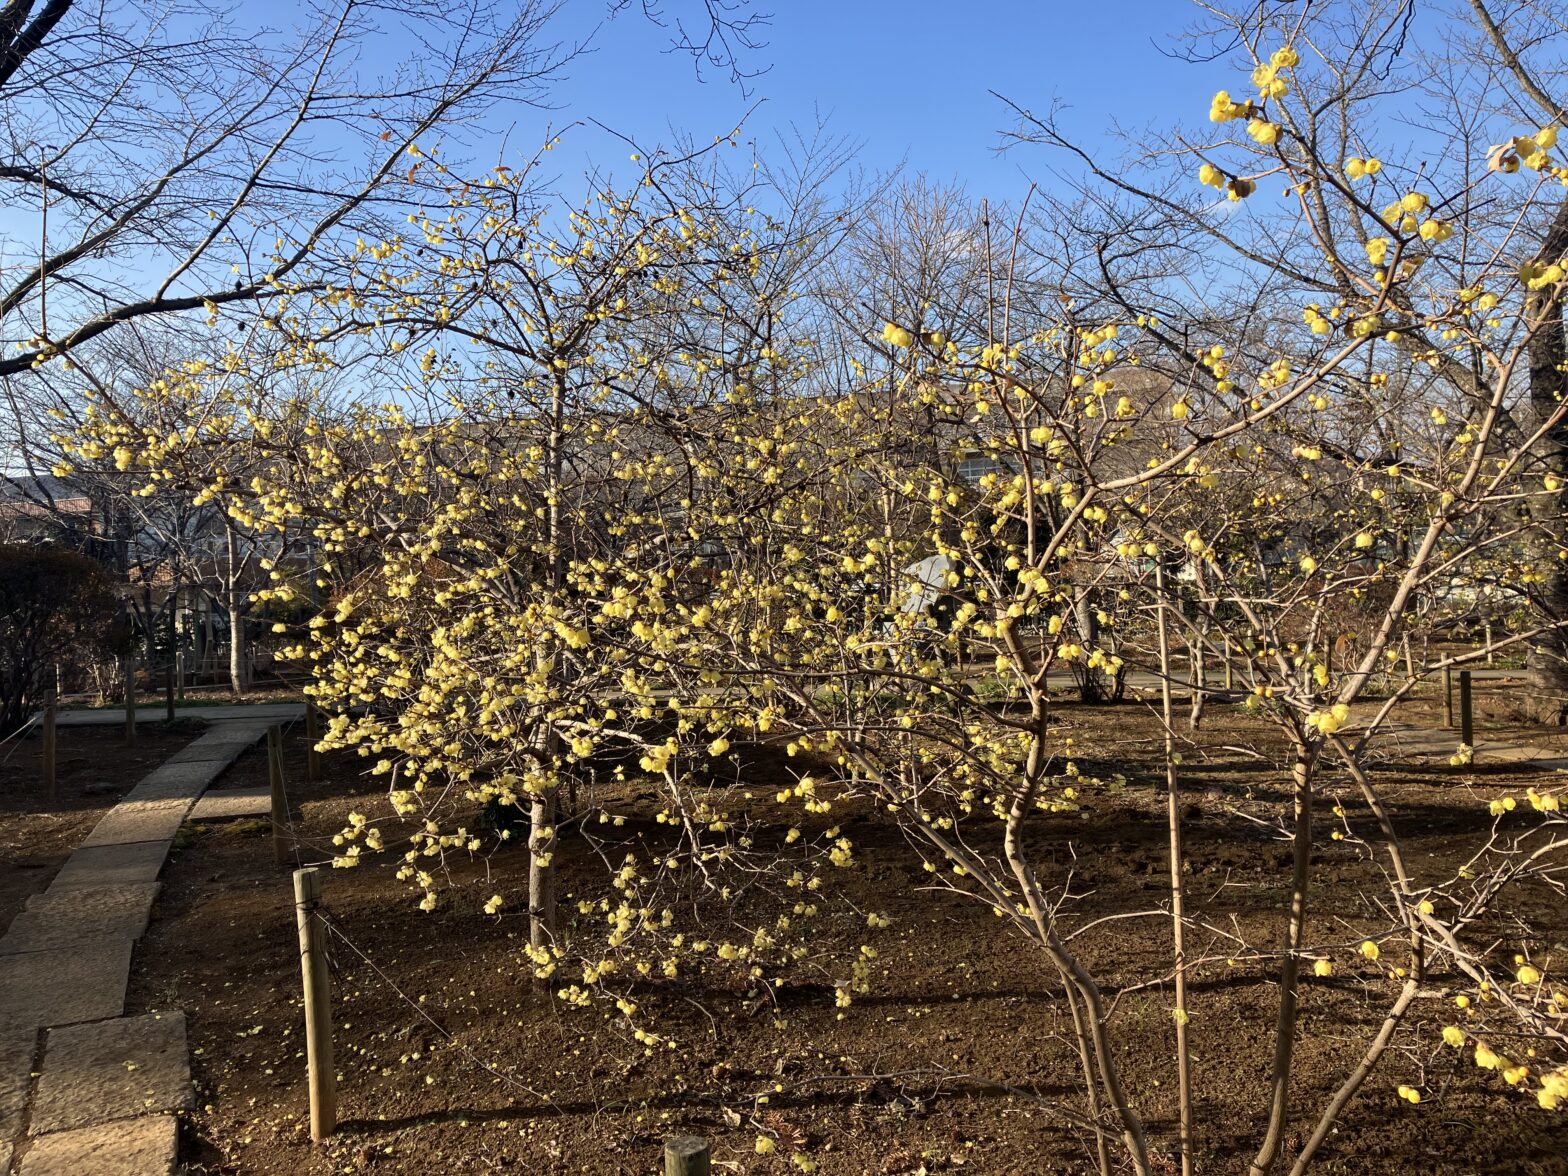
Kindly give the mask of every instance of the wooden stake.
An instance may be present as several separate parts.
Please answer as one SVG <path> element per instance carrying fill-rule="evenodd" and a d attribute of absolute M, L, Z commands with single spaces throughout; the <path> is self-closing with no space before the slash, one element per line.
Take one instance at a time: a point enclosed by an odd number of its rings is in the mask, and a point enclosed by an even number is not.
<path fill-rule="evenodd" d="M 136 708 L 134 674 L 134 663 L 128 655 L 121 660 L 125 714 L 125 745 L 134 746 L 136 742 Z"/>
<path fill-rule="evenodd" d="M 307 747 L 307 780 L 313 782 L 321 780 L 321 758 L 316 746 L 319 739 L 319 713 L 313 701 L 307 700 L 305 716 Z"/>
<path fill-rule="evenodd" d="M 49 801 L 53 803 L 57 801 L 56 757 L 56 731 L 57 701 L 55 695 L 51 692 L 44 708 L 42 724 L 42 770 L 43 784 Z"/>
<path fill-rule="evenodd" d="M 711 1150 L 708 1140 L 697 1137 L 686 1136 L 672 1138 L 666 1142 L 664 1152 L 664 1176 L 711 1176 Z"/>
<path fill-rule="evenodd" d="M 1444 695 L 1444 725 L 1451 730 L 1454 726 L 1453 683 L 1453 676 L 1451 667 L 1445 666 L 1442 672 Z"/>
<path fill-rule="evenodd" d="M 281 735 L 281 726 L 274 724 L 268 728 L 267 736 L 269 781 L 271 796 L 271 817 L 273 833 L 273 844 L 276 863 L 281 866 L 288 864 L 291 838 L 290 820 L 284 786 Z"/>
<path fill-rule="evenodd" d="M 1495 664 L 1495 652 L 1493 648 L 1493 628 L 1489 621 L 1484 628 L 1484 637 L 1486 649 L 1486 663 L 1489 668 Z"/>
<path fill-rule="evenodd" d="M 330 983 L 325 945 L 325 926 L 318 913 L 321 894 L 320 874 L 314 867 L 294 871 L 293 880 L 303 988 L 311 1129 L 312 1141 L 321 1143 L 335 1131 L 337 1110 L 336 1081 L 331 1018 Z"/>
<path fill-rule="evenodd" d="M 1463 670 L 1459 674 L 1460 698 L 1461 740 L 1464 744 L 1473 748 L 1474 742 L 1471 671 Z"/>

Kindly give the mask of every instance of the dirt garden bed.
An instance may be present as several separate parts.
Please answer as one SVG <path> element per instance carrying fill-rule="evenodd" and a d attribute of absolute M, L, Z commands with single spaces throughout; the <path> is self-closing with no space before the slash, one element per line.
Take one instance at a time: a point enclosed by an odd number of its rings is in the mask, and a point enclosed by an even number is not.
<path fill-rule="evenodd" d="M 856 843 L 857 865 L 833 875 L 844 911 L 820 939 L 846 951 L 867 938 L 863 911 L 886 912 L 871 993 L 841 1011 L 827 985 L 776 992 L 650 984 L 639 999 L 681 1047 L 647 1057 L 615 1017 L 565 1006 L 531 978 L 522 901 L 495 917 L 480 908 L 498 888 L 516 895 L 527 865 L 519 845 L 462 863 L 433 914 L 392 877 L 392 856 L 325 876 L 326 908 L 349 939 L 333 952 L 342 1128 L 325 1147 L 308 1142 L 298 962 L 288 872 L 275 866 L 264 823 L 241 821 L 189 827 L 168 868 L 158 914 L 136 954 L 128 1012 L 180 1007 L 188 1016 L 199 1107 L 186 1121 L 182 1152 L 192 1174 L 374 1172 L 655 1173 L 662 1138 L 683 1131 L 712 1137 L 719 1171 L 748 1172 L 1040 1174 L 1090 1171 L 1084 1140 L 1054 1108 L 1078 1105 L 1068 1012 L 1039 953 L 1000 928 L 987 906 L 927 886 L 929 879 L 897 830 L 860 802 L 833 812 Z M 1315 1170 L 1336 1173 L 1561 1173 L 1568 1170 L 1568 1117 L 1542 1113 L 1528 1096 L 1498 1097 L 1499 1078 L 1475 1070 L 1437 1037 L 1454 1013 L 1440 973 L 1411 1018 L 1412 1033 L 1347 1112 Z M 1277 944 L 1288 848 L 1265 827 L 1283 811 L 1285 772 L 1234 748 L 1281 751 L 1269 728 L 1218 707 L 1188 750 L 1190 901 L 1204 918 Z M 1160 907 L 1165 888 L 1163 799 L 1154 786 L 1158 728 L 1141 704 L 1059 711 L 1084 746 L 1108 747 L 1133 784 L 1083 813 L 1040 822 L 1031 832 L 1042 872 L 1071 873 L 1076 919 Z M 1277 991 L 1268 965 L 1215 958 L 1192 984 L 1199 1172 L 1238 1171 L 1255 1143 L 1264 1108 Z M 1175 1113 L 1169 992 L 1156 987 L 1120 989 L 1166 968 L 1168 923 L 1154 917 L 1099 925 L 1073 942 L 1116 1001 L 1115 1037 L 1132 1093 L 1158 1139 L 1170 1139 Z M 1486 801 L 1544 777 L 1433 764 L 1379 775 L 1421 869 L 1458 862 L 1487 822 Z M 1392 998 L 1392 981 L 1377 966 L 1347 958 L 1332 977 L 1305 980 L 1295 1106 L 1316 1109 L 1353 1062 Z M 328 756 L 324 781 L 306 785 L 299 727 L 287 739 L 289 788 L 301 811 L 302 860 L 322 860 L 350 811 L 378 812 L 383 788 L 357 756 Z M 1324 804 L 1314 931 L 1354 941 L 1384 886 L 1379 866 L 1331 838 Z M 757 814 L 780 834 L 797 814 L 772 804 L 784 760 L 752 747 L 741 766 Z M 656 841 L 655 803 L 632 781 L 600 798 L 626 820 L 625 838 Z M 581 839 L 562 839 L 563 908 L 603 883 Z M 1559 898 L 1523 892 L 1514 907 L 1568 939 Z M 264 784 L 263 756 L 244 756 L 223 783 Z M 1499 950 L 1568 955 L 1551 937 L 1520 945 L 1499 928 Z M 1395 1085 L 1410 1082 L 1426 1092 L 1419 1107 L 1396 1098 Z M 1493 698 L 1478 713 L 1501 724 L 1507 699 Z M 758 1135 L 775 1142 L 773 1155 L 757 1155 Z"/>

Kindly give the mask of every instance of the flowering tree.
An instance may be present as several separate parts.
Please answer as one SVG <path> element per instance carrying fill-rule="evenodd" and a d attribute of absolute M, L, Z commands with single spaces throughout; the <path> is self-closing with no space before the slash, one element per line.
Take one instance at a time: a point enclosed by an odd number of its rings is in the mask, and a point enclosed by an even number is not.
<path fill-rule="evenodd" d="M 1169 988 L 1178 1118 L 1171 1142 L 1190 1171 L 1202 1141 L 1191 1042 L 1222 1045 L 1189 981 L 1242 968 L 1279 992 L 1258 1033 L 1271 1047 L 1250 1170 L 1305 1172 L 1370 1078 L 1409 1050 L 1458 1048 L 1551 1111 L 1568 1095 L 1564 1010 L 1515 894 L 1560 891 L 1566 839 L 1556 789 L 1478 808 L 1473 852 L 1457 870 L 1410 861 L 1373 752 L 1416 685 L 1393 671 L 1407 642 L 1483 587 L 1515 592 L 1531 606 L 1498 644 L 1548 655 L 1562 636 L 1551 585 L 1564 555 L 1559 439 L 1568 402 L 1544 390 L 1568 260 L 1538 226 L 1561 198 L 1554 123 L 1516 128 L 1489 153 L 1466 127 L 1419 165 L 1382 156 L 1377 119 L 1408 7 L 1236 17 L 1206 129 L 1115 170 L 1079 153 L 1097 202 L 1020 209 L 1005 235 L 985 216 L 943 218 L 955 232 L 905 236 L 872 218 L 842 248 L 839 210 L 713 171 L 727 145 L 644 161 L 630 190 L 595 181 L 587 198 L 558 209 L 529 201 L 527 167 L 451 182 L 407 218 L 418 230 L 357 242 L 341 285 L 279 291 L 260 327 L 274 340 L 142 393 L 139 413 L 98 404 L 72 445 L 224 505 L 243 524 L 311 538 L 328 604 L 295 649 L 332 718 L 326 745 L 358 748 L 388 780 L 389 814 L 356 814 L 338 838 L 340 866 L 391 848 L 427 910 L 437 905 L 442 861 L 490 848 L 478 814 L 527 810 L 531 963 L 572 1004 L 612 996 L 648 1049 L 669 1041 L 639 1020 L 631 977 L 736 969 L 745 983 L 776 984 L 791 967 L 819 965 L 846 1007 L 867 984 L 874 949 L 814 958 L 805 933 L 857 849 L 837 814 L 861 804 L 898 827 L 935 883 L 976 898 L 1037 949 L 1068 1006 L 1081 1084 L 1065 1118 L 1089 1137 L 1099 1171 L 1154 1171 L 1161 1142 L 1121 1061 L 1130 1027 L 1108 988 Z M 1196 700 L 1235 701 L 1263 729 L 1287 802 L 1269 829 L 1289 850 L 1277 901 L 1246 916 L 1187 893 L 1182 761 L 1172 694 L 1185 676 Z M 1161 901 L 1088 921 L 1074 904 L 1070 873 L 1039 848 L 1089 807 L 1152 785 L 1170 869 Z M 1322 1105 L 1293 1103 L 1302 1009 L 1339 970 L 1356 976 L 1380 1010 Z M 1120 769 L 1117 747 L 1084 746 L 1064 720 L 1061 686 L 1100 702 L 1134 677 L 1160 691 L 1161 770 L 1152 782 Z M 1332 840 L 1378 864 L 1387 887 L 1360 909 L 1320 913 L 1314 848 L 1328 826 Z M 561 804 L 603 777 L 648 786 L 667 837 L 625 855 L 611 806 Z M 1171 950 L 1153 974 L 1130 977 L 1090 966 L 1080 938 L 1108 920 L 1145 927 Z M 575 926 L 558 917 L 552 876 L 570 819 L 604 866 Z M 737 751 L 775 745 L 794 766 L 771 800 L 787 825 L 772 839 L 765 804 L 729 783 Z M 264 371 L 375 373 L 385 393 L 339 401 L 310 387 L 262 404 Z M 1520 934 L 1515 951 L 1499 950 L 1487 920 L 1508 909 Z M 1020 135 L 1074 150 L 1050 120 L 1025 117 Z M 414 144 L 415 166 L 445 177 L 435 148 Z M 1420 1102 L 1422 1078 L 1400 1071 L 1399 1097 Z M 1441 1016 L 1443 1046 L 1426 1046 L 1419 1024 Z M 272 596 L 300 591 L 282 566 Z"/>

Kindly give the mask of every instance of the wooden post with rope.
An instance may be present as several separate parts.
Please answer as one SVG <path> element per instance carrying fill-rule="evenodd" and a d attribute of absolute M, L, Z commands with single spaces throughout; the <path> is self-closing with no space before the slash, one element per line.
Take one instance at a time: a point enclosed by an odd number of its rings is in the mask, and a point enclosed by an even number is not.
<path fill-rule="evenodd" d="M 42 714 L 42 780 L 47 798 L 52 803 L 57 801 L 56 741 L 57 697 L 51 689 Z"/>
<path fill-rule="evenodd" d="M 303 987 L 310 1117 L 312 1141 L 320 1143 L 336 1130 L 337 1100 L 330 997 L 330 980 L 325 946 L 326 930 L 319 913 L 321 886 L 319 870 L 312 868 L 294 870 L 293 881 Z"/>
<path fill-rule="evenodd" d="M 1470 670 L 1462 670 L 1459 675 L 1460 699 L 1461 742 L 1473 749 L 1474 745 L 1472 694 L 1472 676 Z"/>
<path fill-rule="evenodd" d="M 319 739 L 319 713 L 313 701 L 307 699 L 305 716 L 307 751 L 307 764 L 306 779 L 311 782 L 319 781 L 321 777 L 321 757 L 316 745 Z"/>

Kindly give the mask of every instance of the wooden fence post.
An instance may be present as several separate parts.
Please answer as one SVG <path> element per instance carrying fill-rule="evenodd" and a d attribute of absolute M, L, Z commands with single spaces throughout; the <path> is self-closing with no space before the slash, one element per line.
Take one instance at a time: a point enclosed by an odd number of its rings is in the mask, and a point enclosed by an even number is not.
<path fill-rule="evenodd" d="M 670 1139 L 665 1143 L 664 1158 L 665 1176 L 711 1176 L 711 1150 L 708 1140 L 698 1137 L 684 1136 Z"/>
<path fill-rule="evenodd" d="M 314 867 L 294 871 L 293 880 L 303 988 L 311 1129 L 312 1141 L 321 1143 L 335 1131 L 337 1108 L 336 1081 L 331 1016 L 330 983 L 325 945 L 325 926 L 318 913 L 321 893 L 320 874 Z"/>
<path fill-rule="evenodd" d="M 56 732 L 57 698 L 51 690 L 44 709 L 42 723 L 42 768 L 43 784 L 49 801 L 53 803 L 57 801 L 56 746 Z"/>
<path fill-rule="evenodd" d="M 127 746 L 134 746 L 136 742 L 136 707 L 133 659 L 128 655 L 123 658 L 121 663 L 125 714 L 125 742 Z"/>
<path fill-rule="evenodd" d="M 1474 747 L 1471 671 L 1463 670 L 1459 674 L 1460 696 L 1461 739 L 1466 746 Z"/>
<path fill-rule="evenodd" d="M 1453 673 L 1451 667 L 1445 666 L 1442 672 L 1444 695 L 1444 726 L 1451 730 L 1454 726 L 1453 685 Z"/>
<path fill-rule="evenodd" d="M 307 780 L 313 782 L 320 780 L 321 776 L 320 754 L 317 750 L 316 745 L 319 739 L 319 714 L 313 701 L 307 700 L 305 717 L 307 748 Z"/>
<path fill-rule="evenodd" d="M 281 727 L 275 723 L 267 729 L 268 764 L 274 851 L 276 863 L 281 866 L 288 864 L 290 847 L 290 820 L 284 786 L 282 756 Z"/>

